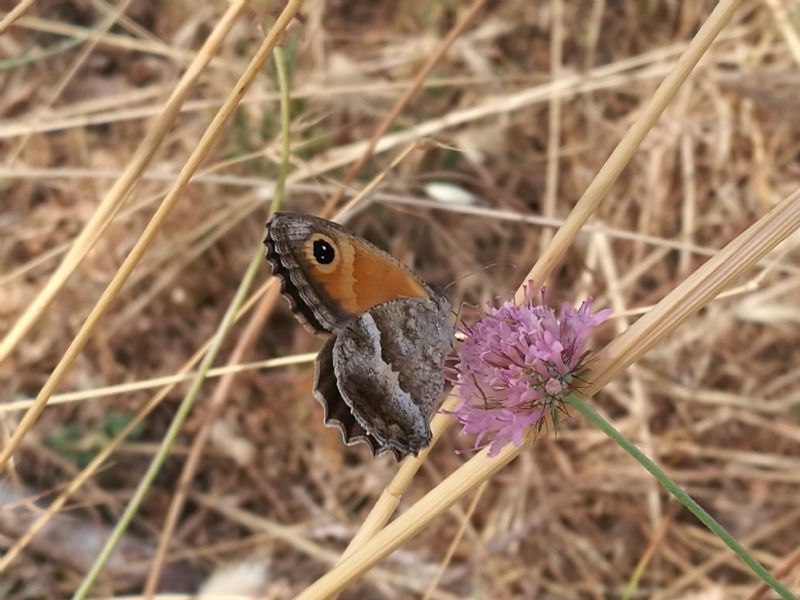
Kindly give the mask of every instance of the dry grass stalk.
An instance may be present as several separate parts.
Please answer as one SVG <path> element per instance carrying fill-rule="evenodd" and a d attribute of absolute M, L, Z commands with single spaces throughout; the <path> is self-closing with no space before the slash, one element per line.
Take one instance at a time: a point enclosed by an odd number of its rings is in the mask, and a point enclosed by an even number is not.
<path fill-rule="evenodd" d="M 731 17 L 737 4 L 735 0 L 721 3 L 710 16 L 673 69 L 658 88 L 653 97 L 612 153 L 555 236 L 552 242 L 538 260 L 524 281 L 544 282 L 549 276 L 552 270 L 562 259 L 566 251 L 599 204 L 642 140 L 677 92 L 680 86 Z M 390 519 L 411 479 L 428 455 L 428 450 L 415 457 L 409 457 L 400 468 L 398 474 L 381 497 L 359 531 L 343 554 L 343 559 L 351 554 L 384 525 Z M 452 421 L 449 417 L 439 420 L 442 415 L 437 415 L 431 424 L 446 429 Z M 431 447 L 435 444 L 439 434 L 435 433 Z M 521 287 L 515 300 L 521 301 Z"/>
<path fill-rule="evenodd" d="M 106 34 L 99 37 L 102 45 L 130 51 L 136 51 L 166 57 L 183 64 L 190 64 L 197 58 L 194 52 L 177 49 L 159 40 L 149 39 L 145 40 L 134 38 L 130 36 L 115 34 Z M 33 31 L 56 34 L 78 39 L 87 37 L 90 33 L 86 28 L 75 26 L 67 23 L 34 17 L 23 16 L 16 22 L 15 26 L 29 29 Z M 212 64 L 218 63 L 218 58 L 213 58 Z"/>
<path fill-rule="evenodd" d="M 541 285 L 545 283 L 554 269 L 561 261 L 585 222 L 590 218 L 641 142 L 694 68 L 740 5 L 741 0 L 723 0 L 715 7 L 673 69 L 659 86 L 644 109 L 619 143 L 579 200 L 562 227 L 557 232 L 544 254 L 540 257 L 525 279 Z M 523 293 L 518 290 L 515 300 L 520 303 Z"/>
<path fill-rule="evenodd" d="M 0 35 L 6 32 L 18 19 L 22 17 L 27 10 L 34 4 L 35 0 L 20 0 L 17 5 L 0 20 Z"/>
<path fill-rule="evenodd" d="M 342 181 L 341 186 L 337 191 L 327 202 L 322 212 L 323 216 L 331 212 L 336 205 L 341 199 L 345 189 L 374 152 L 380 140 L 388 131 L 391 126 L 412 98 L 422 87 L 426 78 L 434 68 L 442 59 L 447 51 L 485 5 L 486 0 L 474 0 L 471 6 L 452 29 L 448 33 L 418 72 L 412 82 L 377 127 L 356 162 L 349 168 Z"/>
<path fill-rule="evenodd" d="M 178 383 L 190 380 L 195 375 L 191 372 L 184 375 L 169 375 L 85 390 L 55 394 L 51 397 L 47 404 L 49 406 L 135 392 Z M 215 378 L 230 374 L 265 369 L 265 370 L 312 362 L 316 356 L 316 352 L 301 354 L 245 363 L 234 363 L 210 369 L 206 378 Z M 33 404 L 33 400 L 17 400 L 0 405 L 0 413 L 11 412 L 28 409 Z"/>
<path fill-rule="evenodd" d="M 464 533 L 488 484 L 487 480 L 478 487 L 463 516 L 460 525 L 447 550 L 434 579 L 426 590 L 422 600 L 429 600 L 438 585 L 448 566 L 457 547 L 460 543 Z"/>
<path fill-rule="evenodd" d="M 731 284 L 761 258 L 800 227 L 800 190 L 786 199 L 723 249 L 658 304 L 655 309 L 646 315 L 604 349 L 589 364 L 592 371 L 586 376 L 587 386 L 578 392 L 579 397 L 589 398 L 642 356 L 666 335 L 673 331 L 705 304 Z M 485 449 L 443 481 L 401 515 L 297 597 L 302 600 L 327 597 L 338 592 L 407 540 L 417 534 L 435 518 L 465 494 L 485 481 L 531 445 L 530 440 L 518 448 L 509 443 L 491 460 Z"/>
<path fill-rule="evenodd" d="M 774 14 L 775 18 L 775 23 L 791 52 L 795 62 L 800 66 L 800 36 L 796 28 L 796 21 L 793 21 L 793 16 L 796 16 L 797 7 L 795 5 L 795 15 L 790 14 L 786 7 L 786 2 L 783 0 L 765 0 L 765 2 L 770 8 Z"/>
<path fill-rule="evenodd" d="M 561 151 L 561 139 L 562 117 L 561 113 L 562 99 L 554 94 L 549 102 L 548 113 L 548 135 L 547 158 L 545 187 L 542 211 L 543 216 L 552 218 L 556 216 L 559 170 L 559 155 Z M 553 21 L 550 39 L 550 64 L 551 80 L 557 80 L 561 75 L 563 52 L 563 39 L 564 35 L 563 8 L 561 0 L 554 0 L 552 4 L 553 16 Z M 551 229 L 545 229 L 540 242 L 541 252 L 546 252 L 552 238 L 553 233 Z"/>
<path fill-rule="evenodd" d="M 217 113 L 183 168 L 175 182 L 129 254 L 90 313 L 88 317 L 37 396 L 34 405 L 25 415 L 8 442 L 0 452 L 0 468 L 4 467 L 23 438 L 32 427 L 46 405 L 47 401 L 78 355 L 113 300 L 120 291 L 133 270 L 148 248 L 194 174 L 208 155 L 227 122 L 233 114 L 245 92 L 268 58 L 284 31 L 302 4 L 302 0 L 290 0 L 250 62 L 226 101 Z"/>
<path fill-rule="evenodd" d="M 0 343 L 0 363 L 5 360 L 24 336 L 38 320 L 69 277 L 83 260 L 98 240 L 133 189 L 168 134 L 187 96 L 239 16 L 248 4 L 246 0 L 238 0 L 232 3 L 190 65 L 165 103 L 162 111 L 152 124 L 148 133 L 142 140 L 128 163 L 127 167 L 106 194 L 43 289 L 29 305 Z M 0 464 L 4 463 L 7 458 L 4 454 Z"/>

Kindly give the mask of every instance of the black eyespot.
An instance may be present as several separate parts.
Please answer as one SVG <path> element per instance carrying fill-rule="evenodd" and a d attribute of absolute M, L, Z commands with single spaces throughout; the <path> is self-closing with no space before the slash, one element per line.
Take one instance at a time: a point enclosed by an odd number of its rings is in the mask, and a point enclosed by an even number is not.
<path fill-rule="evenodd" d="M 321 239 L 313 241 L 313 254 L 317 262 L 321 264 L 331 264 L 335 258 L 335 251 L 332 245 L 326 241 Z"/>

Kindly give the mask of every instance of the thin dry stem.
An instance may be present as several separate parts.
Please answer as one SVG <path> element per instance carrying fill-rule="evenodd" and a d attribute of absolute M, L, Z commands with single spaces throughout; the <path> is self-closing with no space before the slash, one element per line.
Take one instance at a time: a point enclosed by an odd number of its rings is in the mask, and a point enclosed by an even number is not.
<path fill-rule="evenodd" d="M 0 453 L 0 468 L 4 467 L 23 438 L 32 427 L 58 384 L 71 366 L 104 314 L 147 249 L 194 174 L 211 150 L 214 143 L 222 132 L 225 125 L 236 109 L 241 98 L 270 55 L 275 46 L 302 3 L 302 0 L 290 0 L 250 62 L 228 98 L 214 118 L 180 173 L 176 181 L 129 254 L 98 301 L 38 395 L 33 406 L 25 415 L 9 441 Z"/>
<path fill-rule="evenodd" d="M 730 19 L 740 4 L 741 0 L 721 0 L 700 29 L 675 66 L 659 86 L 647 104 L 596 175 L 571 212 L 564 225 L 559 229 L 545 252 L 538 260 L 525 279 L 543 286 L 561 261 L 582 227 L 595 211 L 648 132 L 653 126 L 701 58 Z M 518 291 L 515 300 L 521 303 L 524 292 Z"/>
<path fill-rule="evenodd" d="M 792 0 L 764 0 L 773 12 L 775 19 L 775 23 L 791 52 L 793 59 L 800 66 L 800 37 L 796 28 L 797 26 L 797 6 L 795 2 L 795 11 L 794 15 L 790 15 L 784 4 Z"/>
<path fill-rule="evenodd" d="M 542 211 L 543 216 L 552 218 L 556 216 L 556 210 L 558 190 L 559 164 L 561 145 L 561 115 L 562 99 L 555 94 L 549 101 L 548 114 L 548 139 L 546 176 L 544 196 Z M 552 23 L 550 45 L 550 66 L 551 80 L 559 79 L 562 64 L 564 28 L 562 0 L 552 0 Z M 542 233 L 540 244 L 542 252 L 546 252 L 552 238 L 552 230 L 546 228 Z"/>
<path fill-rule="evenodd" d="M 238 0 L 232 3 L 178 83 L 163 108 L 163 112 L 156 118 L 147 134 L 138 146 L 124 171 L 104 197 L 45 286 L 24 311 L 0 343 L 0 362 L 3 362 L 38 320 L 69 277 L 93 247 L 122 205 L 161 145 L 180 111 L 182 104 L 240 14 L 248 4 L 246 0 Z M 0 464 L 4 464 L 8 457 L 3 453 Z"/>
<path fill-rule="evenodd" d="M 485 480 L 477 489 L 462 519 L 456 534 L 453 538 L 442 561 L 439 569 L 435 577 L 425 592 L 422 600 L 428 600 L 436 589 L 440 581 L 446 570 L 453 555 L 460 542 L 472 516 L 489 482 Z"/>
<path fill-rule="evenodd" d="M 591 361 L 586 387 L 578 392 L 580 397 L 589 398 L 647 352 L 657 342 L 704 306 L 702 300 L 708 301 L 738 278 L 742 273 L 800 226 L 800 191 L 788 198 L 735 239 L 666 297 L 649 313 L 613 341 Z M 493 475 L 530 445 L 531 439 L 518 448 L 509 443 L 493 458 L 488 458 L 488 450 L 482 451 L 444 480 L 410 508 L 298 596 L 298 600 L 327 597 L 339 591 L 404 542 L 418 533 L 440 514 L 470 490 Z"/>
<path fill-rule="evenodd" d="M 482 8 L 487 0 L 475 0 L 458 23 L 452 28 L 420 70 L 416 74 L 410 85 L 377 127 L 358 158 L 347 171 L 337 192 L 327 201 L 322 214 L 330 213 L 341 199 L 345 189 L 350 183 L 372 154 L 380 141 L 405 107 L 413 97 L 422 87 L 425 79 L 444 56 L 448 50 Z"/>
<path fill-rule="evenodd" d="M 184 375 L 176 374 L 145 379 L 119 384 L 65 393 L 55 394 L 49 399 L 47 406 L 131 393 L 135 392 L 190 380 L 194 376 L 194 372 L 189 372 Z M 215 378 L 234 373 L 240 373 L 257 370 L 265 370 L 312 362 L 318 353 L 311 352 L 245 363 L 238 363 L 230 362 L 226 366 L 213 368 L 207 373 L 207 378 Z M 0 413 L 24 410 L 33 405 L 33 400 L 17 400 L 0 405 Z"/>
<path fill-rule="evenodd" d="M 4 33 L 34 4 L 35 0 L 20 0 L 20 2 L 0 20 L 0 36 Z"/>
<path fill-rule="evenodd" d="M 672 523 L 673 514 L 669 514 L 662 522 L 659 528 L 653 535 L 645 551 L 636 566 L 623 596 L 622 600 L 627 600 L 636 589 L 642 574 L 653 557 L 656 551 L 662 543 Z"/>
<path fill-rule="evenodd" d="M 347 203 L 338 210 L 336 215 L 332 220 L 337 221 L 358 209 L 360 205 L 364 203 L 370 193 L 374 191 L 387 175 L 399 165 L 414 151 L 422 148 L 431 142 L 423 140 L 418 140 L 408 145 L 384 168 L 360 191 L 353 196 Z M 327 202 L 319 216 L 327 218 L 326 212 L 328 208 L 333 205 Z"/>
<path fill-rule="evenodd" d="M 179 63 L 191 64 L 196 59 L 195 52 L 175 48 L 161 41 L 156 41 L 137 39 L 129 36 L 116 34 L 106 34 L 99 37 L 101 44 L 124 50 L 167 57 Z M 15 26 L 35 31 L 50 33 L 76 38 L 86 38 L 89 32 L 86 28 L 56 21 L 29 16 L 24 16 L 16 21 Z M 214 58 L 211 65 L 219 63 L 219 58 Z"/>

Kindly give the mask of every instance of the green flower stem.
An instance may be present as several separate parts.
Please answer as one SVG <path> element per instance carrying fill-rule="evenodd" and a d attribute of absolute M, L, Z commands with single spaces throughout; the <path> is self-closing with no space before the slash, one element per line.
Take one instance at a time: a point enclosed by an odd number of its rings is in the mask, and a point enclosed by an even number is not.
<path fill-rule="evenodd" d="M 168 456 L 205 380 L 205 376 L 217 355 L 227 332 L 233 324 L 235 316 L 248 291 L 263 259 L 260 247 L 253 257 L 242 281 L 218 328 L 211 346 L 202 361 L 194 378 L 181 403 L 159 448 L 126 508 L 104 546 L 73 596 L 73 600 L 84 600 L 136 514 L 153 481 Z"/>
<path fill-rule="evenodd" d="M 158 450 L 125 510 L 98 556 L 73 596 L 73 600 L 84 600 L 134 517 L 173 446 L 182 427 L 192 408 L 208 372 L 215 359 L 240 307 L 244 300 L 260 267 L 263 263 L 263 249 L 259 246 L 248 267 L 236 293 L 216 331 L 215 336 L 195 375 L 193 380 L 182 401 Z M 282 49 L 276 47 L 274 52 L 281 92 L 281 117 L 283 141 L 281 166 L 270 212 L 278 210 L 284 195 L 284 184 L 288 172 L 290 140 L 289 121 L 289 91 Z"/>
<path fill-rule="evenodd" d="M 666 473 L 662 470 L 632 443 L 628 440 L 592 408 L 573 394 L 566 398 L 566 403 L 573 407 L 626 451 L 661 483 L 664 487 L 718 537 L 768 585 L 785 600 L 798 600 L 795 596 L 779 581 L 757 561 L 731 535 L 682 488 L 668 477 Z"/>
<path fill-rule="evenodd" d="M 289 167 L 291 134 L 290 125 L 290 89 L 285 62 L 284 52 L 282 46 L 276 46 L 273 55 L 275 62 L 281 98 L 280 106 L 281 134 L 281 162 L 270 212 L 272 214 L 279 211 L 284 195 L 286 179 L 288 175 Z"/>

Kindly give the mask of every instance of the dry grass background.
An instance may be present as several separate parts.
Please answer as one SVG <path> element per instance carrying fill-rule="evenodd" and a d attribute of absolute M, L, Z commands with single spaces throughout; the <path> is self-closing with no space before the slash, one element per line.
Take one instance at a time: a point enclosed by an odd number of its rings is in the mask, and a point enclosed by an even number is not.
<path fill-rule="evenodd" d="M 360 190 L 411 141 L 433 137 L 392 169 L 348 225 L 414 267 L 433 285 L 448 285 L 455 306 L 511 293 L 715 4 L 711 2 L 546 2 L 488 3 L 444 55 L 351 184 Z M 550 283 L 553 302 L 591 296 L 617 313 L 594 337 L 598 348 L 796 187 L 800 179 L 797 101 L 800 23 L 788 0 L 746 1 L 647 137 Z M 467 498 L 340 596 L 344 598 L 420 598 L 438 576 L 431 598 L 619 598 L 643 562 L 634 598 L 749 598 L 758 586 L 748 569 L 603 435 L 578 418 L 567 421 L 557 439 L 547 436 L 491 480 L 475 503 Z M 0 331 L 5 335 L 48 281 L 63 255 L 124 169 L 182 73 L 227 7 L 224 3 L 83 1 L 34 3 L 0 38 L 0 174 Z M 158 390 L 99 389 L 174 374 L 212 335 L 261 239 L 280 154 L 280 120 L 274 64 L 264 67 L 200 171 L 180 197 L 153 244 L 57 389 L 62 404 L 47 407 L 14 456 L 13 470 L 0 488 L 0 544 L 8 550 L 38 515 L 31 499 L 45 507 Z M 657 461 L 766 565 L 797 590 L 800 520 L 800 321 L 796 241 L 790 240 L 749 274 L 733 293 L 712 303 L 596 397 L 595 405 Z M 170 544 L 160 592 L 194 592 L 214 572 L 221 589 L 285 599 L 301 591 L 335 562 L 398 467 L 390 456 L 372 459 L 363 447 L 344 448 L 311 397 L 313 368 L 303 365 L 245 370 L 231 381 Z M 291 77 L 292 163 L 285 208 L 317 213 L 431 54 L 468 8 L 467 2 L 307 2 L 283 38 Z M 0 365 L 2 434 L 7 440 L 29 399 L 35 397 L 139 235 L 283 5 L 245 10 L 217 51 L 132 194 L 39 321 Z M 8 566 L 0 580 L 1 598 L 62 598 L 72 593 L 144 472 L 184 392 L 179 385 Z M 208 381 L 182 435 L 95 594 L 140 594 L 186 455 L 207 417 L 216 382 Z M 300 329 L 282 300 L 238 363 L 306 353 L 320 344 Z M 437 445 L 401 501 L 401 511 L 466 460 L 454 450 L 470 445 L 452 428 Z M 246 329 L 246 317 L 228 338 L 217 364 L 224 365 Z M 447 183 L 471 194 L 471 204 L 436 193 L 433 183 Z"/>

